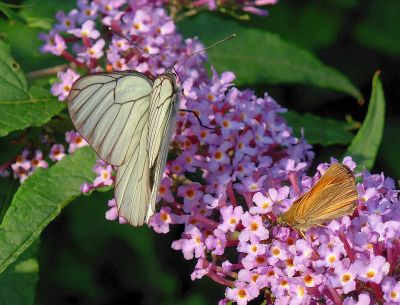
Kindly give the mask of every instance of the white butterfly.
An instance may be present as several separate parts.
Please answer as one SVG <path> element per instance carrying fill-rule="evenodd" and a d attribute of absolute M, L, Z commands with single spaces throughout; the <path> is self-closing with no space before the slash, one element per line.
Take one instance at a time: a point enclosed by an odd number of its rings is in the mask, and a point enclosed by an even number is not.
<path fill-rule="evenodd" d="M 119 215 L 126 219 L 131 225 L 138 226 L 148 221 L 154 213 L 156 199 L 168 155 L 169 145 L 172 133 L 175 128 L 176 116 L 179 104 L 179 89 L 176 84 L 176 75 L 169 68 L 162 74 L 155 78 L 154 82 L 145 75 L 135 71 L 125 71 L 106 73 L 95 73 L 80 78 L 72 86 L 68 99 L 68 107 L 72 121 L 79 133 L 93 148 L 102 160 L 118 168 L 115 185 L 115 194 Z M 193 53 L 179 62 L 182 62 L 197 54 L 235 37 L 235 33 L 208 47 Z M 119 36 L 127 40 L 144 52 L 145 50 L 121 34 L 113 32 Z M 199 120 L 197 114 L 192 112 Z"/>
<path fill-rule="evenodd" d="M 131 225 L 138 226 L 148 221 L 154 212 L 156 199 L 167 158 L 171 135 L 175 127 L 176 114 L 179 106 L 179 89 L 176 84 L 176 75 L 168 70 L 153 81 L 143 74 L 135 71 L 129 71 L 91 74 L 80 78 L 73 85 L 68 98 L 68 107 L 72 121 L 79 133 L 93 148 L 101 159 L 112 165 L 117 167 L 117 172 L 115 186 L 115 194 L 119 215 L 126 219 Z"/>

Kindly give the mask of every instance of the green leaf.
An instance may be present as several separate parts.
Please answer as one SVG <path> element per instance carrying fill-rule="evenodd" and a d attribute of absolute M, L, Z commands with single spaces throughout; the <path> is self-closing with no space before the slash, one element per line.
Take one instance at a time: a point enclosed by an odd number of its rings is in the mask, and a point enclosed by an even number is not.
<path fill-rule="evenodd" d="M 327 10 L 326 5 L 318 1 L 309 1 L 295 4 L 285 1 L 273 6 L 268 7 L 269 14 L 267 19 L 262 16 L 252 16 L 250 20 L 245 23 L 253 27 L 272 32 L 278 33 L 287 40 L 292 42 L 308 50 L 317 50 L 323 48 L 328 48 L 332 46 L 341 30 L 341 22 L 345 15 L 342 10 L 332 6 L 332 9 Z"/>
<path fill-rule="evenodd" d="M 4 41 L 0 40 L 0 97 L 8 96 L 9 95 L 13 96 L 15 95 L 21 97 L 27 97 L 26 91 L 28 86 L 26 79 L 18 63 L 11 57 L 10 53 L 10 49 L 8 45 Z"/>
<path fill-rule="evenodd" d="M 39 264 L 36 258 L 38 243 L 34 243 L 29 249 L 18 258 L 16 262 L 9 266 L 6 271 L 0 274 L 0 304 L 17 305 L 23 305 L 34 304 L 36 288 L 36 286 L 38 279 Z"/>
<path fill-rule="evenodd" d="M 60 213 L 62 208 L 75 198 L 81 194 L 80 187 L 81 183 L 94 179 L 94 174 L 92 168 L 96 158 L 95 154 L 89 146 L 78 150 L 72 155 L 68 155 L 49 169 L 39 169 L 21 185 L 16 193 L 0 227 L 0 272 L 4 271 L 7 267 L 35 241 L 45 227 Z"/>
<path fill-rule="evenodd" d="M 399 180 L 400 176 L 400 161 L 399 157 L 400 145 L 400 141 L 396 140 L 400 132 L 400 120 L 396 119 L 388 123 L 385 127 L 382 142 L 378 156 L 379 166 L 385 169 L 385 175 L 393 177 Z"/>
<path fill-rule="evenodd" d="M 179 27 L 185 37 L 199 35 L 202 42 L 207 45 L 214 43 L 230 33 L 237 33 L 236 38 L 224 44 L 208 50 L 210 61 L 219 71 L 228 70 L 233 71 L 237 77 L 236 84 L 269 83 L 297 83 L 308 84 L 323 88 L 333 89 L 351 95 L 360 100 L 362 96 L 358 89 L 343 75 L 334 69 L 325 65 L 309 52 L 285 41 L 275 34 L 244 26 L 236 21 L 224 19 L 215 15 L 207 14 L 201 14 L 195 18 L 179 23 Z"/>
<path fill-rule="evenodd" d="M 399 16 L 400 6 L 400 1 L 396 0 L 377 0 L 373 1 L 369 1 L 367 7 L 366 6 L 368 12 L 366 18 L 359 23 L 355 28 L 355 35 L 358 41 L 363 45 L 384 51 L 390 54 L 396 55 L 400 55 L 400 20 Z"/>
<path fill-rule="evenodd" d="M 360 168 L 364 167 L 370 169 L 373 167 L 379 148 L 381 141 L 384 127 L 385 105 L 384 91 L 379 76 L 380 72 L 376 72 L 372 81 L 372 91 L 367 114 L 365 119 L 361 127 L 352 141 L 345 154 L 346 155 L 351 155 Z"/>
<path fill-rule="evenodd" d="M 166 272 L 159 260 L 157 249 L 163 249 L 162 245 L 156 244 L 155 233 L 145 226 L 134 228 L 128 225 L 120 225 L 117 221 L 113 222 L 107 221 L 104 218 L 107 200 L 113 197 L 113 192 L 107 193 L 94 192 L 91 197 L 80 197 L 78 200 L 81 204 L 69 206 L 68 210 L 74 214 L 71 217 L 71 227 L 70 236 L 79 246 L 80 251 L 84 252 L 85 257 L 91 253 L 101 253 L 111 246 L 103 246 L 111 240 L 115 242 L 115 248 L 120 244 L 116 239 L 121 239 L 128 245 L 132 252 L 133 262 L 126 254 L 113 265 L 126 271 L 127 265 L 129 263 L 129 270 L 135 270 L 135 277 L 133 280 L 131 275 L 124 272 L 119 280 L 128 282 L 131 286 L 136 285 L 142 286 L 142 290 L 149 290 L 149 293 L 156 291 L 160 293 L 166 298 L 171 297 L 176 290 L 178 285 L 174 278 Z M 88 218 L 95 225 L 88 226 Z M 122 266 L 121 265 L 121 260 L 127 260 Z M 151 281 L 150 278 L 157 278 L 157 281 Z M 149 302 L 145 304 L 155 304 L 155 301 Z M 115 252 L 114 259 L 118 256 Z M 103 234 L 97 234 L 100 230 Z M 170 244 L 164 246 L 170 248 Z M 98 205 L 99 202 L 104 204 Z"/>
<path fill-rule="evenodd" d="M 20 16 L 12 9 L 12 5 L 10 5 L 6 3 L 0 2 L 0 11 L 9 19 L 13 21 L 17 21 L 20 22 L 25 23 L 25 19 Z"/>
<path fill-rule="evenodd" d="M 76 0 L 26 0 L 20 7 L 18 14 L 24 21 L 22 22 L 0 18 L 0 22 L 1 36 L 11 47 L 13 55 L 22 66 L 26 72 L 42 69 L 65 63 L 65 59 L 49 54 L 44 54 L 40 51 L 40 47 L 44 45 L 44 42 L 38 38 L 40 33 L 49 32 L 46 30 L 54 21 L 55 14 L 62 9 L 67 12 L 76 6 Z M 31 39 L 20 39 L 28 36 Z"/>
<path fill-rule="evenodd" d="M 20 64 L 26 72 L 43 69 L 65 63 L 65 59 L 49 54 L 44 54 L 40 52 L 40 47 L 44 45 L 44 42 L 38 38 L 39 34 L 45 30 L 37 27 L 31 27 L 26 24 L 23 24 L 19 22 L 12 22 L 8 20 L 0 18 L 0 27 L 2 36 L 7 43 L 11 46 L 13 56 Z M 29 37 L 32 39 L 21 39 L 21 37 Z"/>
<path fill-rule="evenodd" d="M 26 17 L 26 20 L 29 27 L 39 28 L 45 30 L 49 31 L 52 27 L 53 20 L 49 18 L 35 17 Z"/>
<path fill-rule="evenodd" d="M 4 136 L 15 130 L 21 130 L 31 126 L 40 126 L 47 122 L 56 114 L 65 108 L 65 104 L 59 102 L 46 90 L 36 87 L 32 87 L 28 90 L 27 81 L 19 66 L 10 55 L 9 47 L 2 41 L 0 41 L 0 132 L 0 136 Z"/>
<path fill-rule="evenodd" d="M 282 116 L 287 120 L 289 126 L 293 128 L 294 134 L 297 138 L 301 136 L 301 128 L 304 128 L 304 136 L 308 143 L 313 144 L 319 144 L 325 146 L 339 144 L 349 144 L 354 136 L 350 131 L 352 127 L 350 124 L 332 119 L 324 118 L 308 113 L 304 114 L 300 114 L 294 111 L 289 111 Z"/>

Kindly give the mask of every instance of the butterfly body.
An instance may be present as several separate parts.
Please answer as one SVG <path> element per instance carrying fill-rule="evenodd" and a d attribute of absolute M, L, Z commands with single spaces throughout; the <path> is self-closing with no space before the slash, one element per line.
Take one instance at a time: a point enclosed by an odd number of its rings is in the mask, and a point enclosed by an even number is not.
<path fill-rule="evenodd" d="M 115 194 L 119 215 L 123 217 L 134 226 L 141 225 L 153 215 L 157 193 L 159 188 L 167 158 L 170 140 L 175 127 L 176 114 L 179 106 L 178 94 L 179 90 L 176 84 L 176 77 L 171 71 L 167 71 L 153 80 L 141 73 L 134 71 L 122 71 L 107 73 L 95 73 L 80 78 L 73 84 L 68 99 L 68 105 L 72 121 L 80 134 L 93 148 L 101 159 L 117 168 L 115 187 Z"/>
<path fill-rule="evenodd" d="M 330 167 L 316 184 L 307 192 L 297 199 L 289 209 L 284 213 L 278 216 L 277 220 L 278 224 L 289 226 L 302 233 L 306 231 L 312 227 L 319 226 L 326 222 L 339 218 L 343 216 L 352 214 L 356 206 L 358 195 L 355 182 L 355 178 L 351 170 L 347 166 L 336 163 Z"/>

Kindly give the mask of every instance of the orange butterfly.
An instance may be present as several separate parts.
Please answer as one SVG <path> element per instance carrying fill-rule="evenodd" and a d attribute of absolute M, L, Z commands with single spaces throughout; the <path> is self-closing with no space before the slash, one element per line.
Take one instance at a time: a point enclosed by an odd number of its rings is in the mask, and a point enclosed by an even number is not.
<path fill-rule="evenodd" d="M 291 227 L 298 231 L 305 238 L 304 232 L 315 226 L 320 226 L 324 223 L 344 216 L 352 214 L 357 204 L 358 194 L 356 188 L 355 178 L 353 173 L 347 166 L 337 163 L 331 166 L 314 186 L 307 192 L 297 199 L 289 209 L 284 213 L 278 216 L 277 223 L 281 225 L 286 225 Z"/>

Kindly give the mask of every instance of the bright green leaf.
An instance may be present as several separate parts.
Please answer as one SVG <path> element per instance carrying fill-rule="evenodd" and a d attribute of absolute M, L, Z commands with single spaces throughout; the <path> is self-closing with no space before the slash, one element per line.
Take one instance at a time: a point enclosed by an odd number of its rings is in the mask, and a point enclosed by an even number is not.
<path fill-rule="evenodd" d="M 53 20 L 49 18 L 37 17 L 26 17 L 26 20 L 29 27 L 40 28 L 40 29 L 49 31 L 52 27 Z"/>
<path fill-rule="evenodd" d="M 373 167 L 379 148 L 381 141 L 384 127 L 385 105 L 384 91 L 383 90 L 382 84 L 379 78 L 379 71 L 374 76 L 372 82 L 372 91 L 367 114 L 365 119 L 361 127 L 352 141 L 345 154 L 352 156 L 354 160 L 360 168 L 364 167 L 370 169 Z"/>
<path fill-rule="evenodd" d="M 0 274 L 0 304 L 15 305 L 23 305 L 34 304 L 36 288 L 38 277 L 39 266 L 36 258 L 38 242 L 34 244 L 18 258 L 16 262 L 8 267 L 6 271 Z"/>
<path fill-rule="evenodd" d="M 300 130 L 304 127 L 304 136 L 308 143 L 313 144 L 319 144 L 324 146 L 338 144 L 349 144 L 353 138 L 353 134 L 350 132 L 351 126 L 347 123 L 327 118 L 323 118 L 309 113 L 303 115 L 293 111 L 289 111 L 283 115 L 289 126 L 293 128 L 294 133 L 297 137 L 301 136 Z"/>
<path fill-rule="evenodd" d="M 77 150 L 73 155 L 68 155 L 49 169 L 39 169 L 21 185 L 16 193 L 0 227 L 0 272 L 4 271 L 8 265 L 15 261 L 38 237 L 44 228 L 60 213 L 62 208 L 75 198 L 81 194 L 80 187 L 81 183 L 94 179 L 94 174 L 92 168 L 96 157 L 94 152 L 88 147 Z"/>
<path fill-rule="evenodd" d="M 302 83 L 335 90 L 352 95 L 358 99 L 362 99 L 361 93 L 346 77 L 334 69 L 325 65 L 310 53 L 282 39 L 275 34 L 244 26 L 236 21 L 232 20 L 227 20 L 212 14 L 201 14 L 201 15 L 182 22 L 177 25 L 186 36 L 199 36 L 202 42 L 208 45 L 217 41 L 231 33 L 237 33 L 236 38 L 224 44 L 208 50 L 210 61 L 219 71 L 228 70 L 233 71 L 237 77 L 236 84 L 269 83 Z"/>
<path fill-rule="evenodd" d="M 10 55 L 9 48 L 3 41 L 0 41 L 0 136 L 5 136 L 11 131 L 24 129 L 30 126 L 40 126 L 47 122 L 56 114 L 65 108 L 65 104 L 59 102 L 46 90 L 35 87 L 28 89 L 27 81 L 19 66 Z"/>

